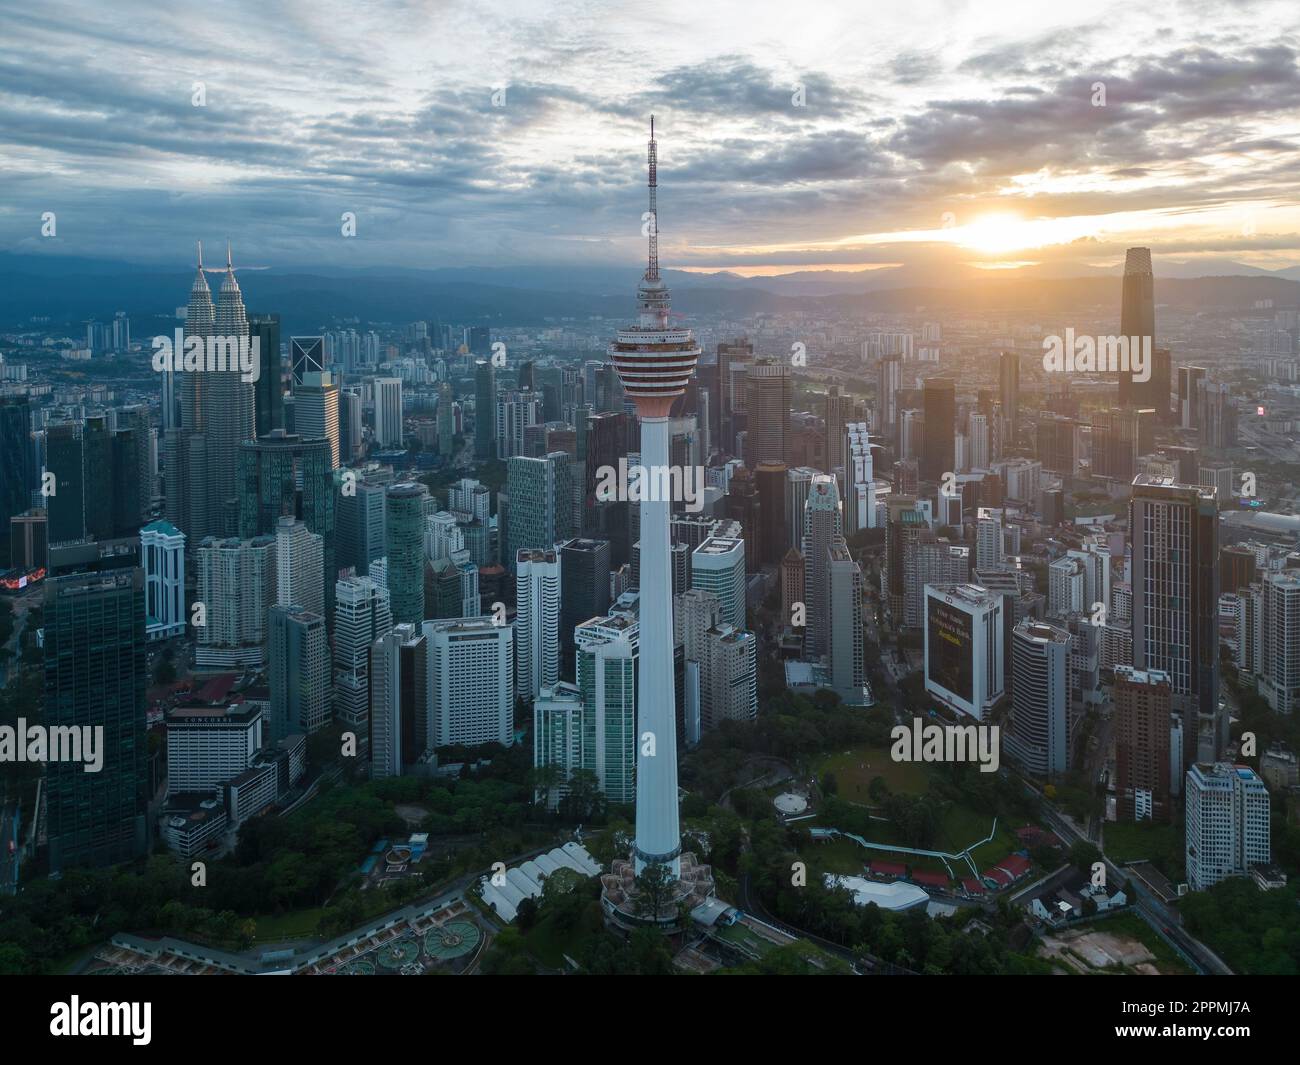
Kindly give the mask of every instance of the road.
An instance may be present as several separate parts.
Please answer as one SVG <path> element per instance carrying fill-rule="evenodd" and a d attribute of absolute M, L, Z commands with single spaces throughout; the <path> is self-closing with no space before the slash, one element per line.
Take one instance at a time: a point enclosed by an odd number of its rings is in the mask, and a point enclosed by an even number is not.
<path fill-rule="evenodd" d="M 1108 875 L 1117 884 L 1132 883 L 1137 897 L 1135 911 L 1200 974 L 1233 975 L 1233 971 L 1207 947 L 1187 934 L 1180 926 L 1181 916 L 1155 896 L 1103 853 Z M 1070 821 L 1060 814 L 1044 799 L 1041 806 L 1041 816 L 1067 845 L 1080 841 L 1093 842 Z"/>

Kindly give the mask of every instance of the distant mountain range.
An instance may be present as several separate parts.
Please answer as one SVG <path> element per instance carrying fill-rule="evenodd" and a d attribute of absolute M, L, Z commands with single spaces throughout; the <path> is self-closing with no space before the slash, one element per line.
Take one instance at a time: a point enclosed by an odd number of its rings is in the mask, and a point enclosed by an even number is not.
<path fill-rule="evenodd" d="M 411 269 L 280 268 L 244 271 L 239 278 L 250 312 L 279 312 L 287 332 L 309 333 L 349 317 L 362 324 L 437 319 L 462 324 L 527 325 L 597 316 L 623 320 L 631 314 L 638 269 L 538 267 Z M 743 316 L 766 312 L 848 313 L 963 312 L 1053 313 L 1094 306 L 1119 308 L 1119 269 L 1064 276 L 1061 268 L 1037 267 L 990 271 L 958 263 L 924 268 L 913 265 L 855 272 L 805 271 L 750 278 L 727 272 L 703 273 L 667 270 L 664 276 L 677 295 L 674 306 L 684 314 Z M 0 325 L 14 330 L 41 316 L 70 327 L 123 310 L 133 319 L 135 335 L 162 328 L 187 301 L 194 270 L 87 258 L 0 253 Z M 1277 307 L 1300 307 L 1300 267 L 1269 271 L 1225 261 L 1219 263 L 1158 261 L 1156 297 L 1159 304 L 1191 310 L 1243 312 L 1268 299 Z"/>

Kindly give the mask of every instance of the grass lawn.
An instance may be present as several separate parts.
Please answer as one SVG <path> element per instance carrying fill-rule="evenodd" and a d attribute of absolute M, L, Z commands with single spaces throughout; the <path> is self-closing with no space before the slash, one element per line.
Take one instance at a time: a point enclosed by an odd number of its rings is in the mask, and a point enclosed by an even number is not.
<path fill-rule="evenodd" d="M 828 756 L 817 769 L 818 776 L 828 771 L 836 777 L 839 798 L 865 806 L 871 804 L 868 792 L 870 781 L 877 776 L 883 777 L 891 792 L 922 795 L 929 791 L 931 770 L 923 763 L 894 762 L 887 748 L 863 748 Z M 953 803 L 944 816 L 937 837 L 928 849 L 955 853 L 988 836 L 993 826 L 993 817 Z M 872 855 L 849 841 L 840 840 L 833 843 L 819 844 L 812 852 L 814 864 L 826 872 L 856 872 Z M 1021 847 L 1009 824 L 1001 820 L 993 840 L 977 848 L 971 853 L 980 871 L 984 872 Z M 943 863 L 937 859 L 879 853 L 880 860 L 905 860 L 917 870 L 946 872 Z M 904 844 L 888 822 L 874 821 L 866 837 L 873 842 Z M 848 869 L 849 855 L 839 847 L 846 844 L 859 852 L 858 869 Z M 964 864 L 952 868 L 960 876 L 970 875 Z M 810 823 L 825 827 L 836 827 L 819 818 Z"/>
<path fill-rule="evenodd" d="M 892 793 L 925 794 L 929 786 L 929 771 L 923 763 L 896 762 L 890 756 L 888 748 L 874 748 L 864 747 L 827 756 L 817 768 L 818 779 L 828 771 L 835 777 L 840 797 L 852 802 L 869 803 L 869 784 L 874 777 L 881 776 Z"/>
<path fill-rule="evenodd" d="M 1165 875 L 1176 883 L 1185 878 L 1183 856 L 1184 834 L 1178 826 L 1147 822 L 1139 824 L 1107 822 L 1104 827 L 1104 849 L 1107 857 L 1119 864 L 1147 858 Z"/>
<path fill-rule="evenodd" d="M 258 916 L 256 920 L 257 926 L 256 939 L 262 942 L 314 937 L 323 912 L 323 908 L 317 907 L 270 916 Z"/>

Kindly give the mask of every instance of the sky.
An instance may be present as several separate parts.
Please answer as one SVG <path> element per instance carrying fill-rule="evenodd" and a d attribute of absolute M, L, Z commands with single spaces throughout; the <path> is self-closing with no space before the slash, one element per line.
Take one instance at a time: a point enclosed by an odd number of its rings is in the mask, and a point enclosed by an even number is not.
<path fill-rule="evenodd" d="M 661 259 L 667 267 L 757 274 L 955 262 L 991 270 L 1030 263 L 1068 270 L 1114 266 L 1134 243 L 1176 260 L 1229 260 L 1269 269 L 1300 265 L 1300 5 L 1291 0 L 1061 4 L 1014 0 L 655 2 L 404 2 L 217 0 L 202 4 L 0 0 L 0 250 L 162 262 L 193 261 L 194 241 L 233 242 L 242 262 L 278 267 L 629 266 L 641 257 L 649 114 L 659 134 Z M 355 215 L 355 237 L 343 236 L 343 213 Z M 45 214 L 54 213 L 54 235 L 41 234 Z"/>

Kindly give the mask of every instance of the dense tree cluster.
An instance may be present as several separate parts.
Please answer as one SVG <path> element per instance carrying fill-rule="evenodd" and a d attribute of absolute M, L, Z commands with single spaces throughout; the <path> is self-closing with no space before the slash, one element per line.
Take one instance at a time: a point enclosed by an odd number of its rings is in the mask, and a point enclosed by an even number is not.
<path fill-rule="evenodd" d="M 751 826 L 752 851 L 743 862 L 754 886 L 772 914 L 780 920 L 852 950 L 857 956 L 870 957 L 915 972 L 929 974 L 988 975 L 1049 972 L 1048 964 L 1014 953 L 1009 944 L 1012 932 L 1021 922 L 1017 912 L 1001 908 L 996 915 L 980 914 L 988 930 L 972 931 L 964 927 L 976 914 L 966 909 L 953 918 L 931 919 L 922 908 L 895 915 L 872 905 L 858 906 L 847 888 L 829 887 L 816 877 L 809 877 L 805 886 L 793 886 L 790 868 L 799 859 L 794 836 L 783 827 L 769 821 Z"/>

